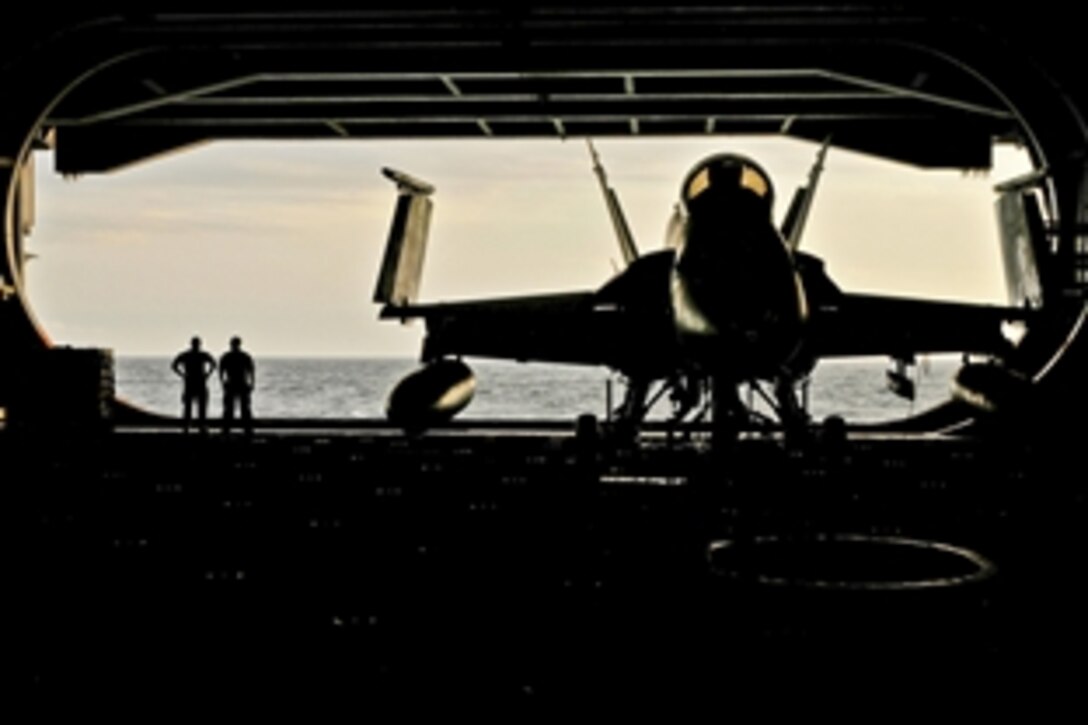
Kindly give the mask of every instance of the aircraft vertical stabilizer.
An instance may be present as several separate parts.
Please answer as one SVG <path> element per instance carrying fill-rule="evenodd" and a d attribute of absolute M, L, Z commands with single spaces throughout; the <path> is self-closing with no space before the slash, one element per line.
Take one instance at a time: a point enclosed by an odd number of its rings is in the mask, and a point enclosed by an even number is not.
<path fill-rule="evenodd" d="M 433 205 L 429 197 L 434 191 L 434 186 L 396 170 L 385 168 L 381 173 L 398 185 L 398 196 L 374 297 L 375 302 L 396 306 L 402 306 L 414 302 L 417 298 Z"/>
<path fill-rule="evenodd" d="M 789 248 L 795 252 L 799 247 L 801 239 L 824 166 L 824 162 L 830 143 L 830 136 L 821 145 L 809 174 L 806 185 L 797 189 L 780 230 L 784 240 Z"/>
<path fill-rule="evenodd" d="M 638 250 L 616 193 L 608 183 L 606 173 L 602 165 L 598 154 L 591 140 L 587 139 L 586 143 L 592 159 L 594 172 L 598 180 L 620 248 L 625 265 L 629 265 L 639 257 Z"/>

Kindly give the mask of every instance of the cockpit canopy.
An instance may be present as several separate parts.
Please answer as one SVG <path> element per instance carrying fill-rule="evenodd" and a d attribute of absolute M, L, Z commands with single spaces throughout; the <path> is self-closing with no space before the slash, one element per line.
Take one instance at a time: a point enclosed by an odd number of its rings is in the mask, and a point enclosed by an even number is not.
<path fill-rule="evenodd" d="M 681 199 L 686 209 L 690 212 L 705 201 L 714 198 L 720 200 L 730 198 L 753 198 L 762 200 L 769 214 L 774 203 L 774 189 L 769 177 L 763 169 L 753 160 L 737 154 L 725 153 L 709 157 L 699 162 L 686 176 L 681 187 Z"/>

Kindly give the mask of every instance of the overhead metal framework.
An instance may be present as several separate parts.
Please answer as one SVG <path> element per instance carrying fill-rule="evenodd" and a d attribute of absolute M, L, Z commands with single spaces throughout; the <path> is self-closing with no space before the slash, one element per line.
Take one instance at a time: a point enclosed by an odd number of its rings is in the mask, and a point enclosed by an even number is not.
<path fill-rule="evenodd" d="M 987 85 L 967 70 L 906 40 L 927 26 L 922 18 L 902 11 L 874 13 L 872 9 L 698 7 L 685 8 L 634 6 L 613 8 L 421 9 L 277 13 L 152 13 L 128 19 L 106 35 L 131 53 L 73 88 L 45 117 L 45 126 L 57 129 L 58 170 L 69 173 L 102 171 L 185 144 L 215 139 L 637 136 L 727 134 L 783 134 L 815 140 L 834 135 L 835 144 L 923 166 L 987 168 L 994 139 L 1019 139 L 1017 118 Z"/>

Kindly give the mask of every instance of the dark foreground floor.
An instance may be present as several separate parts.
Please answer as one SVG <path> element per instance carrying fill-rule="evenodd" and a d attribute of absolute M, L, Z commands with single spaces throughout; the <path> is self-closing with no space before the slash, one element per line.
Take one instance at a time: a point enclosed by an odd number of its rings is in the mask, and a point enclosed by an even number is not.
<path fill-rule="evenodd" d="M 715 453 L 703 445 L 646 442 L 638 448 L 591 450 L 564 436 L 490 433 L 406 438 L 370 433 L 270 432 L 251 439 L 185 436 L 165 432 L 39 433 L 0 432 L 0 460 L 15 534 L 7 597 L 16 604 L 7 621 L 12 655 L 23 680 L 43 701 L 92 694 L 97 697 L 263 698 L 287 692 L 309 696 L 478 698 L 713 693 L 744 678 L 1015 667 L 1079 656 L 1087 642 L 1084 556 L 1088 537 L 1085 479 L 1068 444 L 921 439 L 854 439 L 838 447 L 815 444 L 791 450 L 772 440 L 749 440 Z"/>

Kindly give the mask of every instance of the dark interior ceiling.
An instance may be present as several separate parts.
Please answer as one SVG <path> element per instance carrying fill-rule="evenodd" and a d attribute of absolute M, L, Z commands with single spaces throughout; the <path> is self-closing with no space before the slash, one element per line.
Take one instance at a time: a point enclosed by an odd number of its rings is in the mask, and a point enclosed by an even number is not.
<path fill-rule="evenodd" d="M 993 141 L 1019 139 L 1017 119 L 978 78 L 916 42 L 928 32 L 928 21 L 908 13 L 860 8 L 687 8 L 639 6 L 622 8 L 562 8 L 509 11 L 490 9 L 418 9 L 275 13 L 154 13 L 123 17 L 97 31 L 103 41 L 132 54 L 86 80 L 52 108 L 44 124 L 56 130 L 57 170 L 65 174 L 104 171 L 188 144 L 215 139 L 262 139 L 624 136 L 698 134 L 781 134 L 817 140 L 832 134 L 834 144 L 926 167 L 987 168 Z"/>

